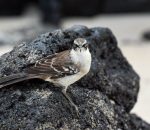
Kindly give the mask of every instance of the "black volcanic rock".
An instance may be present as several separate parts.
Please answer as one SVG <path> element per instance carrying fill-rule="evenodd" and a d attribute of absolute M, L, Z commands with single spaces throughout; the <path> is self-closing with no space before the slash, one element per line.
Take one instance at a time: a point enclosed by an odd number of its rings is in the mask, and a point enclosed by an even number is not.
<path fill-rule="evenodd" d="M 135 128 L 140 128 L 143 130 L 149 130 L 150 125 L 144 122 L 140 119 L 129 114 L 130 111 L 136 103 L 139 87 L 139 78 L 122 54 L 120 50 L 117 46 L 117 42 L 114 36 L 110 30 L 106 28 L 88 28 L 84 26 L 75 26 L 65 30 L 58 30 L 44 34 L 40 36 L 32 42 L 18 44 L 12 51 L 1 56 L 0 61 L 0 76 L 10 75 L 14 73 L 22 72 L 27 67 L 34 63 L 39 59 L 48 55 L 62 51 L 70 48 L 75 38 L 82 37 L 86 38 L 90 45 L 90 50 L 92 54 L 92 64 L 90 72 L 86 76 L 76 83 L 70 86 L 68 92 L 71 97 L 78 107 L 80 112 L 80 116 L 78 119 L 72 110 L 73 110 L 59 90 L 49 83 L 37 79 L 23 82 L 18 84 L 1 89 L 0 94 L 0 127 L 2 130 L 9 129 L 13 130 L 17 129 L 30 130 L 57 130 L 97 130 L 132 130 Z"/>
<path fill-rule="evenodd" d="M 142 39 L 146 41 L 150 41 L 150 31 L 145 31 L 142 35 Z"/>

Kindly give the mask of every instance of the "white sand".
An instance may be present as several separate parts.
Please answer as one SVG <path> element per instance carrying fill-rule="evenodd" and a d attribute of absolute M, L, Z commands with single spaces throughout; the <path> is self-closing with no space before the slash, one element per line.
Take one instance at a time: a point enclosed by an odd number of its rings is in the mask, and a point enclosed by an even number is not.
<path fill-rule="evenodd" d="M 139 96 L 138 101 L 135 106 L 132 112 L 137 114 L 145 120 L 149 122 L 150 124 L 150 42 L 148 43 L 144 43 L 144 42 L 140 40 L 141 34 L 144 30 L 150 29 L 150 15 L 148 14 L 133 15 L 135 14 L 131 15 L 104 15 L 98 16 L 91 18 L 87 18 L 81 19 L 83 18 L 77 18 L 65 19 L 63 22 L 63 27 L 67 28 L 73 25 L 84 25 L 90 27 L 100 26 L 103 27 L 109 27 L 113 32 L 117 38 L 119 42 L 119 45 L 124 55 L 128 60 L 140 76 L 141 78 L 141 84 Z M 5 30 L 12 29 L 17 27 L 24 26 L 30 24 L 31 24 L 32 19 L 26 17 L 24 18 L 18 18 L 16 22 L 14 18 L 10 19 L 0 19 L 0 31 Z M 12 49 L 8 47 L 4 48 L 0 47 L 0 55 L 9 50 L 11 50 Z"/>

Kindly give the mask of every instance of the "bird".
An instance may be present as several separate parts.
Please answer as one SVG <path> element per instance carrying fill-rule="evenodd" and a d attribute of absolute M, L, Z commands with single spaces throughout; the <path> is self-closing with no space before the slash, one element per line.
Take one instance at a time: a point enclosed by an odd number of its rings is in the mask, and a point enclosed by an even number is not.
<path fill-rule="evenodd" d="M 86 75 L 90 70 L 91 64 L 91 55 L 87 41 L 85 38 L 76 38 L 73 42 L 71 49 L 56 53 L 40 59 L 33 65 L 25 69 L 24 72 L 4 77 L 0 79 L 0 88 L 20 82 L 26 80 L 33 79 L 37 78 L 40 79 L 53 83 L 55 87 L 60 87 L 63 94 L 69 102 L 75 109 L 78 114 L 78 108 L 72 100 L 67 93 L 67 91 L 68 87 L 76 82 Z"/>

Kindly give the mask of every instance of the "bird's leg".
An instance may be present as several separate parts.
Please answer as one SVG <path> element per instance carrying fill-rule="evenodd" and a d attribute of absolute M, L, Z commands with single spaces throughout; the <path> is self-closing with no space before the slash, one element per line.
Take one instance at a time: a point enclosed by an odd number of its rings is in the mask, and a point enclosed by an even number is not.
<path fill-rule="evenodd" d="M 65 97 L 74 108 L 75 108 L 77 116 L 79 117 L 79 112 L 78 108 L 74 103 L 67 93 L 66 94 L 66 89 L 62 89 L 62 92 Z"/>

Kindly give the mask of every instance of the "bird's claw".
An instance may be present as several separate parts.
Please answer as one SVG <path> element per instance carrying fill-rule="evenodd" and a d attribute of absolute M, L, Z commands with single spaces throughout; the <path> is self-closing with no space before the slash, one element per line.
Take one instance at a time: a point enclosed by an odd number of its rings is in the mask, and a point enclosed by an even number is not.
<path fill-rule="evenodd" d="M 74 104 L 71 105 L 74 107 L 77 118 L 79 118 L 79 111 L 78 107 Z"/>

